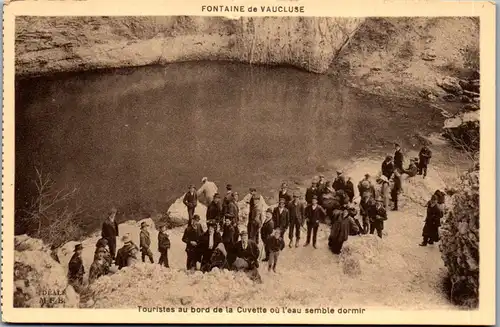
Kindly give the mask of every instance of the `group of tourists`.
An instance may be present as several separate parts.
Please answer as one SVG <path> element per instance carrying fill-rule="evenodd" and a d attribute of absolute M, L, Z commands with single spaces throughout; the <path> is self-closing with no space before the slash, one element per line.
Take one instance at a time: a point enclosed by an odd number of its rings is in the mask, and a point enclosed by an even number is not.
<path fill-rule="evenodd" d="M 324 175 L 314 177 L 304 196 L 298 192 L 290 192 L 287 183 L 282 183 L 278 196 L 278 206 L 264 210 L 256 188 L 249 188 L 248 217 L 241 217 L 238 204 L 239 196 L 228 183 L 224 197 L 220 194 L 216 185 L 204 176 L 200 189 L 191 184 L 183 198 L 183 202 L 187 209 L 188 221 L 182 240 L 186 245 L 186 270 L 194 270 L 209 271 L 214 268 L 246 271 L 253 280 L 260 280 L 258 269 L 262 251 L 262 261 L 268 263 L 268 270 L 276 272 L 279 254 L 285 247 L 285 234 L 288 230 L 288 248 L 299 248 L 302 231 L 306 231 L 306 240 L 303 246 L 317 248 L 317 236 L 320 223 L 330 223 L 329 247 L 333 253 L 340 254 L 344 243 L 350 235 L 373 234 L 383 238 L 384 223 L 388 218 L 389 203 L 393 204 L 392 210 L 398 210 L 398 198 L 402 188 L 403 174 L 410 178 L 419 175 L 427 176 L 427 167 L 433 152 L 425 145 L 419 153 L 419 158 L 412 158 L 408 167 L 403 168 L 404 158 L 400 145 L 396 143 L 394 156 L 387 156 L 381 166 L 381 175 L 374 182 L 368 173 L 357 185 L 360 201 L 356 208 L 354 182 L 339 169 L 333 181 L 327 181 Z M 141 224 L 138 247 L 127 234 L 122 237 L 123 247 L 117 250 L 118 225 L 115 219 L 117 210 L 113 208 L 102 225 L 101 239 L 97 242 L 94 257 L 89 273 L 89 284 L 108 273 L 113 263 L 120 269 L 138 262 L 140 252 L 143 263 L 147 260 L 154 263 L 149 230 L 146 221 Z M 427 204 L 427 214 L 421 247 L 439 240 L 438 227 L 443 214 L 444 193 L 438 190 Z M 69 263 L 68 278 L 72 284 L 82 285 L 85 271 L 81 257 L 83 246 L 78 244 Z M 168 252 L 171 247 L 166 225 L 160 225 L 158 237 L 159 264 L 169 268 Z M 207 206 L 206 216 L 207 230 L 203 229 L 200 223 L 200 216 L 194 213 L 199 201 Z M 258 249 L 261 241 L 265 251 Z M 246 222 L 246 228 L 241 228 Z"/>

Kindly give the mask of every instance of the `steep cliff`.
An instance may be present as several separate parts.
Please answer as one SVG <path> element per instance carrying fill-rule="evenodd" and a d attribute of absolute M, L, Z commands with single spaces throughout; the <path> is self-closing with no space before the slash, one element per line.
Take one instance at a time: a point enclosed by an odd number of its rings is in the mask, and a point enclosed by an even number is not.
<path fill-rule="evenodd" d="M 258 64 L 282 64 L 291 65 L 314 72 L 322 73 L 326 71 L 338 52 L 364 19 L 357 18 L 260 17 L 256 18 L 245 17 L 235 20 L 218 17 L 165 16 L 164 17 L 19 17 L 16 22 L 16 75 L 38 75 L 57 72 L 136 66 L 195 60 L 232 60 Z"/>

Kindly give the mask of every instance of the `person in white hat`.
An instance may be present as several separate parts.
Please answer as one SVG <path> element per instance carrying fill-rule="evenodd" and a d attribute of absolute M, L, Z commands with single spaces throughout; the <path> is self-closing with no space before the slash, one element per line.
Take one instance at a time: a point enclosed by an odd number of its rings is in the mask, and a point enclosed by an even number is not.
<path fill-rule="evenodd" d="M 202 183 L 201 187 L 197 190 L 198 200 L 206 206 L 207 206 L 213 201 L 214 197 L 215 194 L 218 193 L 218 189 L 217 185 L 213 182 L 209 181 L 207 177 L 203 177 L 201 181 Z"/>

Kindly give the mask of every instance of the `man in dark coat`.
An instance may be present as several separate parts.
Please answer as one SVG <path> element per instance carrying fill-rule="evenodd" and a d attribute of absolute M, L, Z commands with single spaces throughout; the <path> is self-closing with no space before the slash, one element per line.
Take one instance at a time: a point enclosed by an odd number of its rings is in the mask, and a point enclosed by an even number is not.
<path fill-rule="evenodd" d="M 418 161 L 418 158 L 412 158 L 414 159 L 410 159 L 410 163 L 408 169 L 404 170 L 404 174 L 405 172 L 409 177 L 413 177 L 417 175 L 419 170 L 417 165 Z"/>
<path fill-rule="evenodd" d="M 313 247 L 316 248 L 317 233 L 319 226 L 319 222 L 324 220 L 326 216 L 326 212 L 318 203 L 317 196 L 313 196 L 312 203 L 305 208 L 305 215 L 307 226 L 307 237 L 306 242 L 303 246 L 309 246 L 311 239 L 311 233 L 312 235 Z"/>
<path fill-rule="evenodd" d="M 280 198 L 279 201 L 278 207 L 276 207 L 273 211 L 273 216 L 274 228 L 280 228 L 280 232 L 282 233 L 281 238 L 284 234 L 289 225 L 289 212 L 287 208 L 286 207 L 286 202 L 285 198 Z"/>
<path fill-rule="evenodd" d="M 206 217 L 207 223 L 210 222 L 214 222 L 222 227 L 223 223 L 223 218 L 221 198 L 219 193 L 215 193 L 212 201 L 209 205 L 207 209 L 207 212 Z"/>
<path fill-rule="evenodd" d="M 398 209 L 398 201 L 399 193 L 401 192 L 402 188 L 402 177 L 399 169 L 395 169 L 393 181 L 394 181 L 391 191 L 391 198 L 394 206 L 393 207 L 392 211 L 397 211 Z"/>
<path fill-rule="evenodd" d="M 252 214 L 252 210 L 254 209 L 255 204 L 254 197 L 257 193 L 257 192 L 256 188 L 251 188 L 249 189 L 250 193 L 250 199 L 248 203 L 249 205 L 249 218 Z"/>
<path fill-rule="evenodd" d="M 327 183 L 325 176 L 322 174 L 320 175 L 319 176 L 319 180 L 318 184 L 317 197 L 318 203 L 320 206 L 324 203 L 322 203 L 323 199 L 323 194 L 324 194 L 328 193 L 327 189 L 326 191 Z"/>
<path fill-rule="evenodd" d="M 245 230 L 240 233 L 241 240 L 236 244 L 234 249 L 236 258 L 234 265 L 236 270 L 246 270 L 244 271 L 255 269 L 259 267 L 259 263 L 258 260 L 260 253 L 259 249 L 256 243 L 248 238 L 248 234 Z"/>
<path fill-rule="evenodd" d="M 263 216 L 262 209 L 260 203 L 260 195 L 256 194 L 254 197 L 254 207 L 251 214 L 248 219 L 247 228 L 248 238 L 258 244 L 259 242 L 259 232 L 263 220 Z"/>
<path fill-rule="evenodd" d="M 373 197 L 368 193 L 364 193 L 362 197 L 361 198 L 359 208 L 360 206 L 360 215 L 362 218 L 362 230 L 364 234 L 368 233 L 370 229 L 370 222 L 369 213 L 371 209 L 369 209 L 373 206 L 375 206 L 375 202 Z"/>
<path fill-rule="evenodd" d="M 364 195 L 367 195 L 371 197 L 375 198 L 376 194 L 376 191 L 370 179 L 370 174 L 366 173 L 364 177 L 358 184 L 358 189 L 360 197 L 363 198 Z"/>
<path fill-rule="evenodd" d="M 419 246 L 425 246 L 428 244 L 432 245 L 435 242 L 439 242 L 439 233 L 440 221 L 444 214 L 443 209 L 439 206 L 436 195 L 433 195 L 427 205 L 427 213 L 422 233 L 423 241 Z"/>
<path fill-rule="evenodd" d="M 222 241 L 224 244 L 225 250 L 230 254 L 233 250 L 234 245 L 237 241 L 238 236 L 236 230 L 236 226 L 233 225 L 231 217 L 227 216 L 224 221 L 224 225 L 222 229 L 223 232 L 222 237 Z"/>
<path fill-rule="evenodd" d="M 342 171 L 341 170 L 337 170 L 337 176 L 333 182 L 332 186 L 335 191 L 344 190 L 345 192 L 346 182 L 345 176 L 344 176 Z"/>
<path fill-rule="evenodd" d="M 349 202 L 352 202 L 354 198 L 355 194 L 354 187 L 353 183 L 350 177 L 348 177 L 348 178 L 345 185 L 345 192 L 349 198 Z"/>
<path fill-rule="evenodd" d="M 397 143 L 395 143 L 394 163 L 394 168 L 403 171 L 404 156 L 401 149 L 400 145 Z"/>
<path fill-rule="evenodd" d="M 205 272 L 209 271 L 211 263 L 210 261 L 213 253 L 217 246 L 222 242 L 222 238 L 219 233 L 216 232 L 216 223 L 207 223 L 207 231 L 201 236 L 198 248 L 200 252 L 201 256 L 201 270 Z"/>
<path fill-rule="evenodd" d="M 264 221 L 261 228 L 261 237 L 264 245 L 265 251 L 265 257 L 262 261 L 268 261 L 269 259 L 269 249 L 267 245 L 267 241 L 269 237 L 272 233 L 275 228 L 274 226 L 273 215 L 273 210 L 269 207 L 266 211 Z"/>
<path fill-rule="evenodd" d="M 428 165 L 430 162 L 431 157 L 432 159 L 432 152 L 429 148 L 428 146 L 425 146 L 420 150 L 419 155 L 419 164 L 418 166 L 419 170 L 418 174 L 421 175 L 423 174 L 423 178 L 426 178 Z"/>
<path fill-rule="evenodd" d="M 119 235 L 118 225 L 115 219 L 116 218 L 117 210 L 114 208 L 112 208 L 109 214 L 107 219 L 103 222 L 101 236 L 108 241 L 108 245 L 109 247 L 112 260 L 115 260 L 116 252 L 116 239 Z"/>
<path fill-rule="evenodd" d="M 293 200 L 289 203 L 288 207 L 289 215 L 289 247 L 292 248 L 292 244 L 294 235 L 295 230 L 295 239 L 296 237 L 295 247 L 298 247 L 300 238 L 301 231 L 305 218 L 305 206 L 299 198 L 299 194 L 295 193 L 293 195 Z"/>
<path fill-rule="evenodd" d="M 185 195 L 183 199 L 183 202 L 185 206 L 186 204 L 188 215 L 188 224 L 190 224 L 192 219 L 194 215 L 195 209 L 197 205 L 197 201 L 198 202 L 196 189 L 194 185 L 189 185 L 189 190 Z"/>
<path fill-rule="evenodd" d="M 200 218 L 198 215 L 194 215 L 192 221 L 185 230 L 182 239 L 183 242 L 186 243 L 186 251 L 187 255 L 186 268 L 188 270 L 196 269 L 196 264 L 200 259 L 200 254 L 199 250 L 198 245 L 203 234 L 203 230 L 200 224 L 199 225 Z"/>
<path fill-rule="evenodd" d="M 83 247 L 82 244 L 77 244 L 75 247 L 73 256 L 71 258 L 68 264 L 68 282 L 74 287 L 77 292 L 83 285 L 83 277 L 85 273 L 85 270 L 83 265 L 82 256 Z"/>
<path fill-rule="evenodd" d="M 289 205 L 288 204 L 292 199 L 291 193 L 290 195 L 288 191 L 288 187 L 287 183 L 283 182 L 282 185 L 278 195 L 278 199 L 279 199 L 283 198 L 285 201 L 285 206 Z"/>
<path fill-rule="evenodd" d="M 238 198 L 238 193 L 236 192 L 232 192 L 232 193 L 227 195 L 226 198 L 225 205 L 223 208 L 223 213 L 225 218 L 228 214 L 229 215 L 234 218 L 233 219 L 233 224 L 238 224 L 239 220 L 239 208 L 237 204 Z"/>
<path fill-rule="evenodd" d="M 349 214 L 348 208 L 334 210 L 331 230 L 329 238 L 329 246 L 334 254 L 340 254 L 343 244 L 347 240 L 351 230 L 357 231 L 358 227 L 353 219 Z"/>
<path fill-rule="evenodd" d="M 108 275 L 110 266 L 108 261 L 105 259 L 106 251 L 104 248 L 100 248 L 97 252 L 97 256 L 95 257 L 93 262 L 90 267 L 89 272 L 89 284 L 91 284 L 96 280 L 102 276 Z"/>
<path fill-rule="evenodd" d="M 142 222 L 141 225 L 140 236 L 139 234 L 140 242 L 139 246 L 141 252 L 142 262 L 145 262 L 146 255 L 149 259 L 151 263 L 154 263 L 153 256 L 152 252 L 150 248 L 151 244 L 151 239 L 149 231 L 147 229 L 148 226 L 146 222 Z"/>
<path fill-rule="evenodd" d="M 389 181 L 394 171 L 394 166 L 392 156 L 387 156 L 383 162 L 381 167 L 382 175 L 386 176 Z"/>
<path fill-rule="evenodd" d="M 168 233 L 167 232 L 167 226 L 165 225 L 161 225 L 159 229 L 160 229 L 158 235 L 158 250 L 160 254 L 159 262 L 158 262 L 161 266 L 162 264 L 166 267 L 169 268 L 168 252 L 170 248 L 171 244 Z"/>
<path fill-rule="evenodd" d="M 387 220 L 387 213 L 383 204 L 384 200 L 379 196 L 374 204 L 372 201 L 372 205 L 369 207 L 368 214 L 370 221 L 370 234 L 373 234 L 376 229 L 378 237 L 382 238 L 382 232 L 384 228 L 384 221 Z"/>
<path fill-rule="evenodd" d="M 313 196 L 319 196 L 319 190 L 318 192 L 317 182 L 313 181 L 310 188 L 307 189 L 306 192 L 305 198 L 307 205 L 311 205 Z"/>

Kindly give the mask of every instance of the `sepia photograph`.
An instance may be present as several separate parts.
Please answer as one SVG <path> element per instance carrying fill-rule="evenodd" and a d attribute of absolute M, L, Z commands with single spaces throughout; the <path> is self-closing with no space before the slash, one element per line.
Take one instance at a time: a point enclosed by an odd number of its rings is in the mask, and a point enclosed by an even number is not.
<path fill-rule="evenodd" d="M 310 7 L 279 2 L 278 8 L 255 6 L 257 12 L 281 12 L 281 16 L 251 16 L 248 7 L 199 5 L 197 15 L 12 15 L 13 48 L 11 88 L 12 107 L 3 106 L 12 115 L 11 168 L 2 175 L 12 175 L 12 189 L 3 193 L 13 200 L 7 215 L 13 217 L 12 230 L 2 236 L 13 239 L 10 254 L 8 290 L 13 309 L 41 309 L 49 315 L 56 309 L 99 309 L 124 309 L 148 319 L 168 321 L 168 314 L 222 317 L 229 322 L 236 315 L 270 315 L 306 321 L 379 315 L 385 310 L 409 311 L 478 312 L 495 304 L 489 289 L 495 285 L 493 266 L 486 269 L 487 281 L 481 275 L 485 260 L 494 265 L 494 210 L 480 229 L 480 203 L 485 192 L 494 204 L 494 158 L 485 164 L 484 151 L 494 153 L 494 101 L 484 102 L 484 75 L 494 71 L 494 61 L 484 65 L 480 43 L 495 43 L 495 38 L 481 40 L 482 16 L 478 14 L 448 16 L 300 16 Z M 480 169 L 491 185 L 480 194 Z M 479 251 L 481 238 L 488 237 L 489 252 Z M 487 90 L 493 95 L 495 81 L 491 80 Z M 483 129 L 484 116 L 489 122 L 487 135 Z"/>

